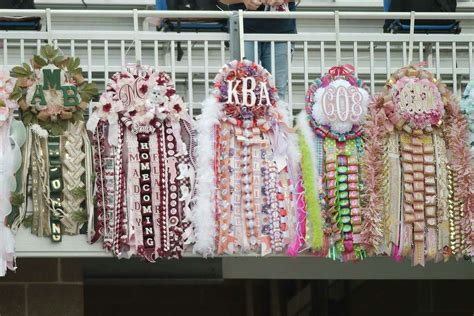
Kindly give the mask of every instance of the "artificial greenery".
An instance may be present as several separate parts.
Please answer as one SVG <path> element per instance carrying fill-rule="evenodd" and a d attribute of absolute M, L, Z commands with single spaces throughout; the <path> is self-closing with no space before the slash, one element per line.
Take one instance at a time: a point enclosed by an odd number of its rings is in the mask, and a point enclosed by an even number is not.
<path fill-rule="evenodd" d="M 64 57 L 60 50 L 50 45 L 46 45 L 41 48 L 39 55 L 32 56 L 31 65 L 24 63 L 20 66 L 14 67 L 11 71 L 11 76 L 17 78 L 17 81 L 14 89 L 9 98 L 17 101 L 20 106 L 22 120 L 25 125 L 38 124 L 52 135 L 57 136 L 63 134 L 67 128 L 69 122 L 84 121 L 84 112 L 87 108 L 89 101 L 98 95 L 98 89 L 94 83 L 88 83 L 84 80 L 80 63 L 80 59 L 76 57 Z M 64 111 L 59 115 L 54 117 L 47 115 L 41 115 L 42 111 L 38 111 L 35 107 L 30 106 L 26 97 L 28 89 L 36 82 L 36 70 L 39 70 L 48 65 L 54 65 L 65 72 L 68 82 L 74 82 L 81 99 L 79 105 L 73 108 L 72 112 Z"/>

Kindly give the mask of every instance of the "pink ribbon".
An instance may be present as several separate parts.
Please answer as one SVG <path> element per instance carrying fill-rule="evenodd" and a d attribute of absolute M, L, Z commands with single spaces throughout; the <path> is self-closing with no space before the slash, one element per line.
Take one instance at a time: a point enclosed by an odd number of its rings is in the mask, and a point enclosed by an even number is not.
<path fill-rule="evenodd" d="M 295 239 L 292 244 L 288 246 L 287 254 L 291 256 L 297 256 L 300 249 L 304 246 L 306 233 L 306 202 L 304 198 L 304 191 L 301 178 L 297 182 L 296 192 L 297 198 L 297 226 Z"/>

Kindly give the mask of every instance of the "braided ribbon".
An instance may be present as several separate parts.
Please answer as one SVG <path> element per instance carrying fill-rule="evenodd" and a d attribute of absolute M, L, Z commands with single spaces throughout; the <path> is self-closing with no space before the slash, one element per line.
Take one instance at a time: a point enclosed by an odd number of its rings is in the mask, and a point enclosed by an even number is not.
<path fill-rule="evenodd" d="M 345 65 L 334 66 L 330 68 L 328 72 L 331 76 L 335 77 L 340 76 L 348 76 L 353 74 L 355 70 L 354 66 L 353 66 L 349 64 L 345 64 Z"/>

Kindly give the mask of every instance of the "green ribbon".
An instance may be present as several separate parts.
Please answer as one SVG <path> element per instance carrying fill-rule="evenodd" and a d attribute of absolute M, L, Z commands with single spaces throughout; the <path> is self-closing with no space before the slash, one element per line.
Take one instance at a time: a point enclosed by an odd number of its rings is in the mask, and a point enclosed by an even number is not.
<path fill-rule="evenodd" d="M 51 208 L 56 211 L 50 213 L 51 237 L 52 241 L 59 242 L 62 240 L 62 229 L 60 219 L 55 213 L 60 213 L 61 215 L 63 211 L 61 197 L 63 189 L 62 173 L 60 153 L 60 136 L 48 136 L 49 170 L 49 182 L 50 194 Z"/>

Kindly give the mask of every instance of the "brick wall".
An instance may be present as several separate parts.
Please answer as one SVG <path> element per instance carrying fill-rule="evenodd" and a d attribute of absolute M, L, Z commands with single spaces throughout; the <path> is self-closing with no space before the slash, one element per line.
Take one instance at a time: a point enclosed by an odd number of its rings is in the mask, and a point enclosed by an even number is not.
<path fill-rule="evenodd" d="M 9 271 L 6 277 L 0 280 L 0 316 L 47 316 L 54 315 L 81 316 L 84 314 L 83 309 L 84 302 L 83 287 L 83 276 L 80 262 L 75 259 L 61 259 L 57 258 L 49 259 L 37 259 L 23 258 L 16 261 L 19 267 L 17 272 L 13 273 Z"/>

